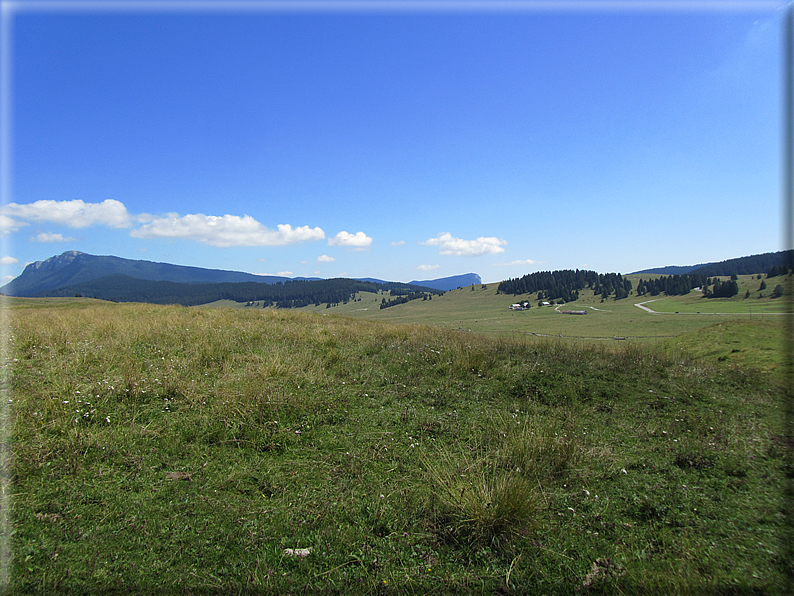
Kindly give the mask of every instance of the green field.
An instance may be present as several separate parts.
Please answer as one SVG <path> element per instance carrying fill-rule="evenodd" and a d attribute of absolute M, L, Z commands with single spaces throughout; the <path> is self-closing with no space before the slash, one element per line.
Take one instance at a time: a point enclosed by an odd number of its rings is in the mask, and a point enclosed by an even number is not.
<path fill-rule="evenodd" d="M 505 336 L 550 336 L 581 343 L 625 341 L 647 345 L 674 347 L 680 343 L 699 354 L 714 351 L 717 358 L 726 355 L 717 349 L 704 349 L 698 338 L 712 335 L 708 328 L 727 324 L 750 330 L 747 340 L 757 346 L 760 340 L 766 346 L 776 346 L 771 350 L 752 350 L 759 359 L 754 364 L 766 368 L 775 368 L 782 360 L 782 316 L 791 310 L 791 302 L 786 296 L 776 299 L 770 298 L 771 289 L 778 283 L 785 283 L 783 277 L 766 280 L 769 289 L 763 292 L 756 291 L 760 283 L 754 276 L 739 276 L 740 294 L 732 298 L 706 299 L 695 289 L 686 296 L 632 296 L 623 300 L 602 300 L 587 290 L 581 292 L 580 301 L 560 306 L 558 310 L 588 310 L 588 315 L 564 315 L 554 310 L 558 305 L 538 307 L 536 297 L 527 295 L 514 296 L 496 294 L 497 284 L 480 285 L 447 292 L 444 296 L 425 301 L 420 300 L 382 310 L 378 307 L 384 295 L 360 294 L 361 301 L 330 307 L 308 307 L 300 310 L 325 314 L 402 323 L 422 323 L 444 328 Z M 513 302 L 529 300 L 534 305 L 527 311 L 512 311 L 508 308 Z M 650 313 L 638 307 L 635 303 L 644 303 L 657 313 Z M 737 359 L 729 346 L 730 363 Z M 640 276 L 628 276 L 635 286 Z M 755 291 L 745 300 L 745 292 L 751 288 Z"/>
<path fill-rule="evenodd" d="M 585 316 L 560 315 L 550 308 L 508 312 L 513 299 L 479 287 L 380 311 L 380 295 L 312 313 L 255 308 L 192 308 L 110 303 L 83 299 L 17 299 L 6 302 L 11 367 L 9 414 L 13 460 L 11 593 L 70 594 L 106 593 L 271 594 L 644 593 L 785 594 L 784 514 L 780 506 L 786 457 L 780 415 L 781 376 L 764 371 L 773 323 L 730 319 L 668 338 L 616 341 L 548 338 L 531 335 L 533 328 L 609 335 L 634 322 L 652 331 L 680 322 L 683 317 L 644 314 L 630 302 L 582 302 L 604 310 Z M 430 325 L 393 323 L 422 316 Z M 310 549 L 304 558 L 293 549 Z"/>

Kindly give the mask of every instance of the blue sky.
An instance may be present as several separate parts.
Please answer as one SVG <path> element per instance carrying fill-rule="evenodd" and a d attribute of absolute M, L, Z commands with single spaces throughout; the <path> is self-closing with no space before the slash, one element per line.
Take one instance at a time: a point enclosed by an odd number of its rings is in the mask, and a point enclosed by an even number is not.
<path fill-rule="evenodd" d="M 215 3 L 175 11 L 178 2 L 155 4 L 147 12 L 107 3 L 102 11 L 70 3 L 20 3 L 5 5 L 7 61 L 4 204 L 0 208 L 3 275 L 13 278 L 29 263 L 69 250 L 196 266 L 289 276 L 366 277 L 405 281 L 477 272 L 487 283 L 546 269 L 582 268 L 626 273 L 653 266 L 695 264 L 781 249 L 781 42 L 783 3 L 758 3 L 758 9 L 731 10 L 718 2 L 702 10 L 678 9 L 674 3 L 629 2 L 623 10 L 598 1 L 585 8 L 538 9 L 539 4 L 507 3 L 504 11 L 466 7 L 442 11 L 399 5 L 392 10 L 299 9 L 274 10 L 271 2 L 231 13 Z"/>

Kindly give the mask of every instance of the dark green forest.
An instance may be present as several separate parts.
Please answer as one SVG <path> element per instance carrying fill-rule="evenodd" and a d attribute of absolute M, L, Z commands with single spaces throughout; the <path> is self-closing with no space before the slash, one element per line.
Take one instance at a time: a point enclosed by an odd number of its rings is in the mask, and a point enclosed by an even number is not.
<path fill-rule="evenodd" d="M 388 308 L 394 306 L 406 303 L 413 300 L 421 299 L 425 300 L 432 299 L 432 294 L 442 295 L 445 293 L 441 291 L 426 292 L 422 291 L 423 292 L 411 292 L 388 299 L 388 300 L 384 297 L 380 305 L 380 309 Z"/>
<path fill-rule="evenodd" d="M 794 262 L 794 251 L 787 250 L 731 259 L 717 263 L 712 263 L 699 268 L 692 272 L 704 276 L 716 276 L 747 275 L 768 272 L 770 278 L 788 271 Z M 770 270 L 774 267 L 778 272 L 773 274 Z"/>
<path fill-rule="evenodd" d="M 663 276 L 653 279 L 646 280 L 640 279 L 637 288 L 637 296 L 649 295 L 654 296 L 663 293 L 670 296 L 688 294 L 693 288 L 707 286 L 707 278 L 701 274 L 690 273 L 690 274 Z"/>
<path fill-rule="evenodd" d="M 601 274 L 587 270 L 559 270 L 533 273 L 522 277 L 501 282 L 498 287 L 498 292 L 513 295 L 537 293 L 537 300 L 572 302 L 578 299 L 580 291 L 588 289 L 605 300 L 611 296 L 616 300 L 628 297 L 632 290 L 632 282 L 616 273 Z M 695 288 L 702 288 L 703 296 L 707 298 L 730 297 L 738 294 L 738 284 L 733 273 L 731 280 L 722 280 L 717 277 L 707 277 L 697 272 L 679 275 L 659 276 L 655 278 L 639 280 L 636 290 L 637 296 L 664 294 L 670 296 L 685 295 Z M 769 270 L 779 276 L 778 269 L 784 272 L 789 270 L 784 266 L 776 266 Z"/>
<path fill-rule="evenodd" d="M 612 295 L 616 299 L 626 298 L 632 290 L 632 284 L 619 273 L 600 274 L 594 271 L 578 270 L 567 270 L 545 271 L 528 274 L 523 277 L 502 281 L 497 288 L 498 293 L 515 295 L 524 294 L 538 293 L 538 300 L 561 300 L 565 302 L 571 302 L 579 299 L 579 292 L 585 289 L 592 289 L 595 295 L 601 295 L 604 300 Z"/>

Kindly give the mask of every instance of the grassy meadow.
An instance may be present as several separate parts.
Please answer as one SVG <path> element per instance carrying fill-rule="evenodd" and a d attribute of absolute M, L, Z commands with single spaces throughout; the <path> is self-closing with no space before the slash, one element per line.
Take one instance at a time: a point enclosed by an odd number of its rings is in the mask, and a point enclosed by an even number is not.
<path fill-rule="evenodd" d="M 603 301 L 589 290 L 582 291 L 578 301 L 564 305 L 537 307 L 537 297 L 533 295 L 501 295 L 496 293 L 497 284 L 484 284 L 458 289 L 427 301 L 419 300 L 381 310 L 379 306 L 384 294 L 361 294 L 358 301 L 332 306 L 308 307 L 300 310 L 324 314 L 399 323 L 422 323 L 442 328 L 518 338 L 525 336 L 554 337 L 566 342 L 581 345 L 620 341 L 672 350 L 684 349 L 691 355 L 707 359 L 708 363 L 729 366 L 736 364 L 750 365 L 771 371 L 782 365 L 783 315 L 791 310 L 792 301 L 786 297 L 771 299 L 772 288 L 788 283 L 783 276 L 764 280 L 768 288 L 759 292 L 760 281 L 757 276 L 743 275 L 739 277 L 739 294 L 731 298 L 703 298 L 702 293 L 694 290 L 685 296 L 635 296 L 617 301 L 610 299 Z M 510 311 L 509 305 L 525 299 L 534 306 L 527 311 Z M 589 315 L 563 315 L 557 310 L 587 310 Z M 629 275 L 635 288 L 641 277 L 648 279 L 648 275 Z M 637 303 L 643 304 L 654 313 L 636 307 Z M 233 306 L 228 303 L 214 306 Z"/>
<path fill-rule="evenodd" d="M 687 320 L 698 327 L 673 340 L 591 342 L 534 336 L 535 329 L 574 335 L 623 333 L 614 323 L 660 335 L 682 317 L 646 314 L 629 301 L 582 304 L 602 309 L 584 317 L 560 315 L 547 307 L 512 313 L 506 309 L 513 297 L 496 295 L 494 286 L 448 292 L 445 296 L 379 311 L 380 295 L 315 312 L 246 308 L 191 308 L 109 303 L 83 299 L 8 301 L 11 434 L 13 452 L 11 593 L 348 594 L 448 593 L 785 594 L 782 497 L 786 451 L 782 435 L 781 376 L 764 364 L 765 331 L 758 351 L 730 352 L 748 347 L 741 321 L 728 320 L 724 331 L 694 315 Z M 695 333 L 710 333 L 734 359 L 703 352 Z"/>

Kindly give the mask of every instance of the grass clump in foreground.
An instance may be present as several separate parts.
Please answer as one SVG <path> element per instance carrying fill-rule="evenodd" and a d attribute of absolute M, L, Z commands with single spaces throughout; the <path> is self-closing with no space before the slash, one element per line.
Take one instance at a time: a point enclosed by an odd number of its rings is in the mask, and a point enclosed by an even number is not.
<path fill-rule="evenodd" d="M 510 591 L 516 593 L 633 592 L 772 593 L 783 591 L 781 496 L 784 458 L 773 377 L 745 368 L 715 369 L 649 349 L 573 347 L 553 341 L 519 342 L 417 326 L 393 325 L 283 311 L 231 311 L 82 302 L 39 309 L 13 308 L 10 312 L 14 470 L 12 593 L 306 593 L 441 593 Z M 293 556 L 297 549 L 310 549 L 308 556 Z"/>

